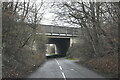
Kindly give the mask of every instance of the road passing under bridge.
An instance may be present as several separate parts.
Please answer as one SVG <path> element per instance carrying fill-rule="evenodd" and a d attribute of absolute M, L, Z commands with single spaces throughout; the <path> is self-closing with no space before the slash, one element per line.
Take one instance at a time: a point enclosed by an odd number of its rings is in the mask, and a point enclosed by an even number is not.
<path fill-rule="evenodd" d="M 44 34 L 45 32 L 45 36 L 48 38 L 48 42 L 45 44 L 55 44 L 57 49 L 57 53 L 62 56 L 66 56 L 68 49 L 69 51 L 69 47 L 71 47 L 75 42 L 76 44 L 76 38 L 78 37 L 80 28 L 72 27 L 61 26 L 51 25 L 38 25 L 37 29 L 37 33 L 35 34 L 42 34 L 42 32 L 40 30 L 41 28 L 43 32 Z"/>
<path fill-rule="evenodd" d="M 38 68 L 39 69 L 29 75 L 28 78 L 63 78 L 65 80 L 68 78 L 105 78 L 100 75 L 86 68 L 75 63 L 74 60 L 69 60 L 61 58 L 56 58 L 58 59 L 51 59 L 45 62 L 42 66 Z"/>

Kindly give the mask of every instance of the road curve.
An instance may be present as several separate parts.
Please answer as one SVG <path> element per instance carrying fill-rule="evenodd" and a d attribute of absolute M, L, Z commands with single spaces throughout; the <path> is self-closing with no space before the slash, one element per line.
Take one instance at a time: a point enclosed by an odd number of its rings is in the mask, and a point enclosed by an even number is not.
<path fill-rule="evenodd" d="M 61 58 L 57 58 L 55 59 L 51 59 L 47 61 L 40 67 L 34 72 L 29 75 L 28 78 L 63 78 L 65 80 L 68 78 L 105 78 L 92 71 L 86 68 L 75 63 L 74 62 L 74 61 Z"/>

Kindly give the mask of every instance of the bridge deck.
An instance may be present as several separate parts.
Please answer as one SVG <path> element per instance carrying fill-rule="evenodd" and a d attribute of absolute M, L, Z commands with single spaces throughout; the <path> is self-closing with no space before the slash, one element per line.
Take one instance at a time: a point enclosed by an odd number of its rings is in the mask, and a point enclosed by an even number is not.
<path fill-rule="evenodd" d="M 71 27 L 60 26 L 46 25 L 41 25 L 42 27 L 43 32 L 44 31 L 46 35 L 53 36 L 78 36 L 79 32 L 79 28 Z"/>

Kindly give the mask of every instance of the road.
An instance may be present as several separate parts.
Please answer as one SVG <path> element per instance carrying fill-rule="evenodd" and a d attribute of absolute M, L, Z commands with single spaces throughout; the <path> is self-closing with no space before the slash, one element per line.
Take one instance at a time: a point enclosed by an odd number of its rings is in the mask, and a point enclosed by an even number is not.
<path fill-rule="evenodd" d="M 68 78 L 103 78 L 103 77 L 92 71 L 84 67 L 79 65 L 72 60 L 69 60 L 61 58 L 57 58 L 55 59 L 51 59 L 47 61 L 40 67 L 34 72 L 29 75 L 28 78 L 63 78 L 65 80 Z"/>

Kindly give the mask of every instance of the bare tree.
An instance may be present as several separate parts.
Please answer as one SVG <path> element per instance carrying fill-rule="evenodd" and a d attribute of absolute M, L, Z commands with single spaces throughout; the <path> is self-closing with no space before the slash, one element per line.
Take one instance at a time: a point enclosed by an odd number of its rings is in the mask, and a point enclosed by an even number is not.
<path fill-rule="evenodd" d="M 91 46 L 94 52 L 94 56 L 100 56 L 105 55 L 106 52 L 103 50 L 107 50 L 107 47 L 112 47 L 108 49 L 112 51 L 113 52 L 110 52 L 115 54 L 117 50 L 117 45 L 118 41 L 115 42 L 114 39 L 117 39 L 117 29 L 118 25 L 116 24 L 120 23 L 118 21 L 118 13 L 119 13 L 118 3 L 112 3 L 96 2 L 67 2 L 65 3 L 61 3 L 57 4 L 57 6 L 60 10 L 55 12 L 57 15 L 58 13 L 58 19 L 60 19 L 64 21 L 69 23 L 76 24 L 79 26 L 80 26 L 82 34 L 87 41 Z M 110 31 L 113 30 L 112 32 Z M 113 29 L 114 27 L 114 31 Z"/>
<path fill-rule="evenodd" d="M 44 57 L 45 49 L 45 39 L 44 35 L 37 35 L 36 33 L 36 29 L 38 25 L 38 24 L 42 18 L 44 12 L 40 13 L 39 11 L 43 8 L 44 10 L 43 2 L 40 2 L 41 5 L 37 5 L 34 1 L 32 4 L 30 0 L 28 1 L 30 2 L 25 2 L 27 0 L 24 0 L 24 2 L 7 2 L 3 2 L 2 11 L 2 20 L 3 32 L 2 39 L 3 43 L 2 41 L 3 51 L 3 77 L 21 77 L 24 72 L 28 72 L 34 67 L 37 65 L 40 65 L 41 61 L 43 61 Z M 33 21 L 34 22 L 30 21 L 29 23 L 30 16 Z M 39 31 L 41 31 L 40 29 Z M 35 41 L 36 43 L 34 43 Z M 39 61 L 38 59 L 39 57 Z M 36 45 L 37 44 L 37 47 Z M 17 65 L 14 65 L 15 64 Z M 9 66 L 10 65 L 12 66 Z"/>

